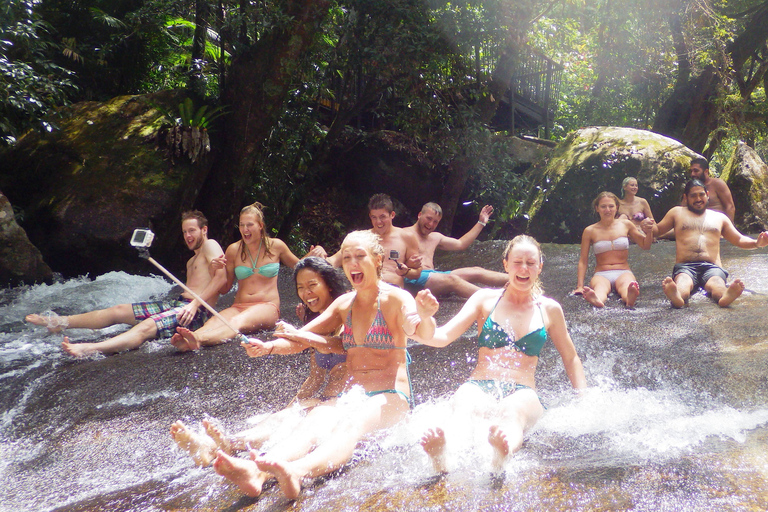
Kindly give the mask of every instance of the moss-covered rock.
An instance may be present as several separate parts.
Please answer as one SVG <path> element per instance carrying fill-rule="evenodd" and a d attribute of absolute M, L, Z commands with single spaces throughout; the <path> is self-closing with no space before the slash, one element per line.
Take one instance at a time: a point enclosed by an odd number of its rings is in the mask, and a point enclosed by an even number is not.
<path fill-rule="evenodd" d="M 82 102 L 61 110 L 52 121 L 58 128 L 50 133 L 28 132 L 0 160 L 0 185 L 13 203 L 24 211 L 24 227 L 51 267 L 67 276 L 89 273 L 99 274 L 114 269 L 141 271 L 150 270 L 127 243 L 135 227 L 150 227 L 158 234 L 152 251 L 176 268 L 185 253 L 179 235 L 179 211 L 191 203 L 208 169 L 207 162 L 192 165 L 186 157 L 173 160 L 160 143 L 165 111 L 175 111 L 185 95 L 178 91 L 165 91 L 150 95 L 117 97 L 105 102 Z"/>
<path fill-rule="evenodd" d="M 738 229 L 743 232 L 754 233 L 768 229 L 768 166 L 752 148 L 740 141 L 733 154 L 720 176 L 728 185 L 732 194 L 736 211 L 735 216 L 735 223 Z"/>
<path fill-rule="evenodd" d="M 23 283 L 31 283 L 48 281 L 52 279 L 52 271 L 45 263 L 40 252 L 29 240 L 25 232 L 16 222 L 12 206 L 7 197 L 0 192 L 0 286 L 12 286 Z"/>
<path fill-rule="evenodd" d="M 598 220 L 590 203 L 603 190 L 611 191 L 620 196 L 622 181 L 626 176 L 637 177 L 639 187 L 638 196 L 648 200 L 655 218 L 659 219 L 673 206 L 679 203 L 690 160 L 698 155 L 677 141 L 648 131 L 616 127 L 588 127 L 572 133 L 553 150 L 545 167 L 534 170 L 532 176 L 532 192 L 524 208 L 529 220 L 527 231 L 542 242 L 578 243 L 584 228 Z"/>

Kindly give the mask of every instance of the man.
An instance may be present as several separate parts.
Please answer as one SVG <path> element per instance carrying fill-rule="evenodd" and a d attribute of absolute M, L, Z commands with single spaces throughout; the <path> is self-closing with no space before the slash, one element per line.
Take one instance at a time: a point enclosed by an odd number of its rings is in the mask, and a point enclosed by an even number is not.
<path fill-rule="evenodd" d="M 102 310 L 64 317 L 31 314 L 26 316 L 25 320 L 36 325 L 47 326 L 52 333 L 68 328 L 100 329 L 117 324 L 128 324 L 134 327 L 119 335 L 99 343 L 73 343 L 65 336 L 62 346 L 65 351 L 76 357 L 83 357 L 97 352 L 110 353 L 137 348 L 146 341 L 157 337 L 170 338 L 178 325 L 194 329 L 200 328 L 210 315 L 197 299 L 184 292 L 178 299 L 118 305 Z M 218 242 L 207 238 L 207 220 L 200 211 L 185 211 L 182 215 L 182 232 L 186 245 L 195 254 L 187 263 L 187 287 L 196 293 L 211 306 L 215 305 L 219 295 L 218 291 L 226 282 L 225 268 L 211 271 L 209 267 L 212 259 L 224 255 Z"/>
<path fill-rule="evenodd" d="M 505 273 L 492 271 L 479 267 L 469 267 L 456 269 L 452 271 L 438 271 L 434 269 L 434 254 L 437 248 L 449 251 L 460 251 L 466 249 L 477 237 L 487 223 L 493 211 L 493 207 L 489 205 L 483 206 L 477 223 L 459 239 L 449 237 L 435 231 L 442 217 L 442 209 L 437 203 L 429 202 L 424 205 L 414 225 L 403 229 L 414 234 L 418 241 L 422 267 L 421 274 L 418 279 L 405 279 L 406 284 L 413 286 L 419 290 L 427 288 L 436 296 L 444 296 L 452 292 L 459 296 L 467 298 L 480 288 L 475 283 L 496 287 L 504 286 L 510 277 Z"/>
<path fill-rule="evenodd" d="M 381 244 L 385 251 L 382 273 L 382 280 L 400 287 L 404 287 L 404 278 L 417 279 L 421 271 L 421 258 L 417 239 L 415 235 L 405 229 L 397 227 L 392 224 L 396 214 L 391 198 L 385 194 L 376 194 L 370 198 L 368 205 L 369 215 L 372 226 L 371 231 L 381 236 Z M 326 259 L 335 267 L 340 267 L 342 263 L 340 251 Z"/>
<path fill-rule="evenodd" d="M 745 249 L 754 249 L 768 246 L 768 231 L 760 233 L 756 240 L 741 234 L 725 214 L 706 208 L 710 197 L 706 187 L 700 180 L 694 179 L 685 184 L 684 197 L 687 206 L 674 206 L 654 228 L 654 233 L 674 230 L 676 242 L 676 261 L 672 277 L 666 277 L 663 281 L 663 290 L 673 307 L 680 308 L 686 304 L 691 293 L 696 287 L 703 287 L 720 307 L 726 307 L 742 294 L 745 286 L 741 279 L 736 279 L 727 287 L 726 282 L 728 273 L 722 269 L 719 250 L 721 236 L 733 245 Z"/>
<path fill-rule="evenodd" d="M 735 208 L 732 195 L 727 184 L 722 179 L 710 176 L 708 160 L 702 158 L 696 158 L 691 161 L 690 168 L 690 178 L 700 180 L 709 192 L 709 202 L 707 208 L 713 210 L 723 213 L 733 222 L 735 214 Z"/>

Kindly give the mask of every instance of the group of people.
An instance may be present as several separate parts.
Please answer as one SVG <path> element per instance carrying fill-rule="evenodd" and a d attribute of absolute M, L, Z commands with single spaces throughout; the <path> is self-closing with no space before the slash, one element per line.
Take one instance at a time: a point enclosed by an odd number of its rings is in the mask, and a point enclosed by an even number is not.
<path fill-rule="evenodd" d="M 349 462 L 358 443 L 370 434 L 401 422 L 413 405 L 407 339 L 432 347 L 445 347 L 478 323 L 477 364 L 468 381 L 459 387 L 450 401 L 455 415 L 494 417 L 487 439 L 494 452 L 492 469 L 501 470 L 507 457 L 521 447 L 525 433 L 540 419 L 545 409 L 536 392 L 535 373 L 541 349 L 549 339 L 559 353 L 573 389 L 582 390 L 587 386 L 584 369 L 568 332 L 561 305 L 543 295 L 539 278 L 543 265 L 542 249 L 535 239 L 521 234 L 509 242 L 502 256 L 503 273 L 472 266 L 443 273 L 434 269 L 435 249 L 463 250 L 477 238 L 494 210 L 489 205 L 482 208 L 477 223 L 458 240 L 435 231 L 443 213 L 436 203 L 425 203 L 414 225 L 404 228 L 394 227 L 395 208 L 389 196 L 377 193 L 368 203 L 372 229 L 347 234 L 338 252 L 330 256 L 318 245 L 300 260 L 279 240 L 267 236 L 261 205 L 257 203 L 242 209 L 239 221 L 241 240 L 230 245 L 224 254 L 216 242 L 207 238 L 207 222 L 200 212 L 186 212 L 181 219 L 186 246 L 195 253 L 187 265 L 187 286 L 211 305 L 238 280 L 234 304 L 220 313 L 227 322 L 209 314 L 197 298 L 183 294 L 176 300 L 131 304 L 64 318 L 30 314 L 25 319 L 57 333 L 67 327 L 99 328 L 116 323 L 134 324 L 129 331 L 100 343 L 71 343 L 65 336 L 63 349 L 76 356 L 131 349 L 156 336 L 170 337 L 172 345 L 184 351 L 221 343 L 240 334 L 275 328 L 274 340 L 245 339 L 241 343 L 250 357 L 311 351 L 310 374 L 288 406 L 247 431 L 230 434 L 216 422 L 204 420 L 201 433 L 178 421 L 171 426 L 172 439 L 200 465 L 212 467 L 250 496 L 259 496 L 267 479 L 275 478 L 287 498 L 299 496 L 303 480 L 332 472 Z M 740 234 L 726 215 L 707 209 L 707 186 L 694 179 L 685 187 L 685 206 L 675 207 L 656 225 L 646 201 L 636 196 L 637 180 L 625 180 L 625 201 L 606 191 L 593 201 L 600 220 L 584 230 L 576 291 L 595 306 L 603 306 L 610 290 L 616 290 L 628 307 L 635 305 L 640 289 L 627 264 L 629 239 L 648 250 L 655 236 L 670 229 L 676 234 L 677 260 L 674 277 L 664 279 L 664 290 L 674 307 L 682 306 L 696 283 L 702 286 L 723 306 L 730 304 L 744 289 L 739 279 L 727 287 L 719 268 L 719 236 L 742 248 L 768 246 L 768 231 L 755 240 Z M 305 324 L 300 329 L 279 321 L 278 269 L 281 263 L 294 269 L 294 282 L 300 301 L 298 316 Z M 446 426 L 436 426 L 423 433 L 421 444 L 437 472 L 446 472 Z M 434 316 L 440 306 L 436 297 L 450 293 L 469 298 L 456 316 L 438 328 Z M 597 267 L 589 286 L 584 285 L 590 246 L 596 255 Z M 347 282 L 341 279 L 336 267 L 342 267 Z M 248 450 L 250 458 L 236 456 Z"/>
<path fill-rule="evenodd" d="M 577 286 L 574 292 L 596 307 L 603 307 L 610 292 L 615 291 L 627 307 L 633 307 L 640 293 L 639 285 L 629 267 L 628 254 L 630 240 L 645 250 L 649 250 L 655 237 L 675 237 L 676 259 L 672 275 L 664 278 L 662 285 L 665 294 L 674 308 L 685 307 L 693 290 L 703 288 L 720 307 L 727 307 L 744 292 L 745 286 L 741 279 L 735 279 L 727 285 L 728 272 L 721 267 L 720 244 L 721 237 L 739 248 L 754 249 L 768 246 L 768 232 L 761 232 L 756 239 L 741 234 L 733 225 L 735 211 L 730 190 L 723 180 L 710 176 L 707 159 L 695 158 L 690 165 L 690 179 L 685 185 L 681 205 L 673 207 L 659 223 L 655 222 L 647 201 L 637 196 L 638 186 L 636 178 L 630 177 L 623 181 L 623 200 L 610 192 L 600 192 L 592 204 L 600 220 L 583 231 L 577 276 Z M 590 247 L 595 256 L 595 270 L 588 287 L 585 283 Z"/>

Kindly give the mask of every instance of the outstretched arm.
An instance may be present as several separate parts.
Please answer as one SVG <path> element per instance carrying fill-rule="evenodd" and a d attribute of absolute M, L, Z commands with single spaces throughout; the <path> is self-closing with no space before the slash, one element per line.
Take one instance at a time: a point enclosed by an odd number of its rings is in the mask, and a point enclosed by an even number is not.
<path fill-rule="evenodd" d="M 443 237 L 437 246 L 444 250 L 457 251 L 466 249 L 477 237 L 488 222 L 490 217 L 493 212 L 493 207 L 489 205 L 485 205 L 482 209 L 477 222 L 472 228 L 459 239 L 448 237 Z"/>
<path fill-rule="evenodd" d="M 437 300 L 427 288 L 418 292 L 415 299 L 411 299 L 408 293 L 403 294 L 404 299 L 404 303 L 401 309 L 403 318 L 402 323 L 405 334 L 416 341 L 429 340 L 434 336 L 436 325 L 434 314 L 439 310 L 439 304 Z"/>
<path fill-rule="evenodd" d="M 639 246 L 645 250 L 649 250 L 653 242 L 653 218 L 646 218 L 641 223 L 641 227 L 645 235 L 641 235 L 634 224 L 630 221 L 626 220 L 622 221 L 627 225 L 627 232 L 629 237 Z"/>
<path fill-rule="evenodd" d="M 677 209 L 679 207 L 674 207 L 669 210 L 662 220 L 653 226 L 653 236 L 657 236 L 662 235 L 666 233 L 670 230 L 674 228 Z"/>
<path fill-rule="evenodd" d="M 768 243 L 768 231 L 765 231 L 759 234 L 757 239 L 752 239 L 752 238 L 742 234 L 736 229 L 730 219 L 724 219 L 723 222 L 722 236 L 733 245 L 743 249 L 755 249 L 765 247 Z"/>
<path fill-rule="evenodd" d="M 462 335 L 478 318 L 481 312 L 482 300 L 490 293 L 497 293 L 497 290 L 481 289 L 470 297 L 456 316 L 451 319 L 444 325 L 436 329 L 433 337 L 430 339 L 418 340 L 423 344 L 435 347 L 445 347 Z"/>

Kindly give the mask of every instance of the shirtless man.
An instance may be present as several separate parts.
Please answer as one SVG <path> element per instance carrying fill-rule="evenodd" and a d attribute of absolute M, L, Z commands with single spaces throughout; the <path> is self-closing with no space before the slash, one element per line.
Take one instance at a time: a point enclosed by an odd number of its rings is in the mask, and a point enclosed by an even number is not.
<path fill-rule="evenodd" d="M 65 336 L 62 346 L 65 351 L 76 357 L 84 357 L 97 352 L 113 353 L 136 348 L 148 340 L 160 337 L 170 338 L 178 325 L 194 329 L 201 327 L 210 316 L 209 311 L 185 291 L 178 299 L 117 305 L 109 308 L 76 315 L 62 317 L 33 314 L 27 315 L 25 321 L 36 325 L 47 326 L 49 331 L 55 333 L 67 328 L 99 329 L 118 324 L 130 324 L 132 328 L 117 336 L 98 343 L 73 343 Z M 225 269 L 210 270 L 209 266 L 212 259 L 223 256 L 223 252 L 219 244 L 207 238 L 207 220 L 201 212 L 195 210 L 182 213 L 182 233 L 187 247 L 195 253 L 187 264 L 187 280 L 186 285 L 210 305 L 214 306 L 219 296 L 218 290 L 226 283 Z"/>
<path fill-rule="evenodd" d="M 745 249 L 754 249 L 768 246 L 768 231 L 760 233 L 756 240 L 741 234 L 725 214 L 707 208 L 707 203 L 710 197 L 706 187 L 700 180 L 692 179 L 685 186 L 684 196 L 687 206 L 674 206 L 654 228 L 654 233 L 667 231 L 673 228 L 676 239 L 676 264 L 673 270 L 673 276 L 665 278 L 662 283 L 665 294 L 675 308 L 683 308 L 695 287 L 703 287 L 720 307 L 726 307 L 742 294 L 746 285 L 739 279 L 735 279 L 729 286 L 725 285 L 728 273 L 721 268 L 720 251 L 720 240 L 721 236 L 733 245 Z"/>
<path fill-rule="evenodd" d="M 733 223 L 735 214 L 735 208 L 731 192 L 727 184 L 722 179 L 710 176 L 708 160 L 702 158 L 696 158 L 691 161 L 690 168 L 690 178 L 700 180 L 707 189 L 709 194 L 709 202 L 706 208 L 726 214 Z"/>
<path fill-rule="evenodd" d="M 496 287 L 502 287 L 508 282 L 509 278 L 507 274 L 488 270 L 480 267 L 459 268 L 452 271 L 435 271 L 433 261 L 436 248 L 449 251 L 458 251 L 466 249 L 477 237 L 487 223 L 493 211 L 493 207 L 489 205 L 484 206 L 480 213 L 478 221 L 472 228 L 459 239 L 449 237 L 435 231 L 442 217 L 442 209 L 438 204 L 431 202 L 424 205 L 415 224 L 403 229 L 414 234 L 418 241 L 422 267 L 421 273 L 418 279 L 405 279 L 406 284 L 414 286 L 419 290 L 427 288 L 436 296 L 444 296 L 452 292 L 459 296 L 467 298 L 480 288 L 475 283 Z"/>
<path fill-rule="evenodd" d="M 382 270 L 382 280 L 403 288 L 405 278 L 418 279 L 421 271 L 421 258 L 418 241 L 415 234 L 403 228 L 393 226 L 392 222 L 395 217 L 394 205 L 390 197 L 385 194 L 376 194 L 370 198 L 368 205 L 369 215 L 372 225 L 371 231 L 381 236 L 381 244 L 385 251 L 385 257 Z M 341 267 L 342 263 L 341 250 L 326 259 L 335 267 Z"/>

